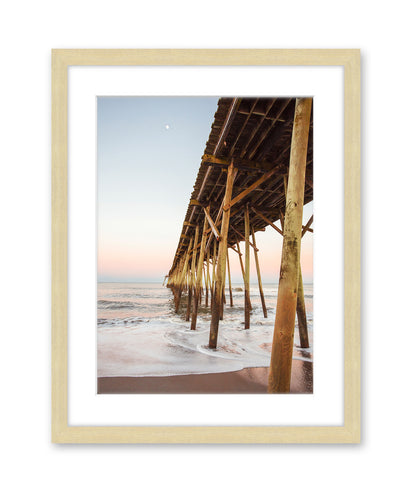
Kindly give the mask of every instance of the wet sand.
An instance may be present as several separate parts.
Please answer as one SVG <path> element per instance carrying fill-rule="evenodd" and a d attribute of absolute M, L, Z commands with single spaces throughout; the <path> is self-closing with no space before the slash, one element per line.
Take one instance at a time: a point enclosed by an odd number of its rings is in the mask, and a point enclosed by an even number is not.
<path fill-rule="evenodd" d="M 102 377 L 97 380 L 98 394 L 225 394 L 237 393 L 242 394 L 267 394 L 268 367 L 257 367 L 255 368 L 248 368 L 238 371 L 222 373 L 198 374 L 170 376 L 128 377 Z M 291 382 L 291 393 L 313 393 L 313 363 L 300 360 L 293 360 Z"/>

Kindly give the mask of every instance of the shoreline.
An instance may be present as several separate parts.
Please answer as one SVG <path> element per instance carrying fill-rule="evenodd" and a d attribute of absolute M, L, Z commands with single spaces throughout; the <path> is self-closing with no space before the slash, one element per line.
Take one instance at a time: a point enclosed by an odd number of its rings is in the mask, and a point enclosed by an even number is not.
<path fill-rule="evenodd" d="M 237 371 L 203 374 L 189 374 L 183 375 L 127 377 L 123 376 L 111 377 L 97 377 L 97 394 L 267 394 L 268 367 L 250 367 Z M 292 364 L 291 387 L 291 393 L 306 394 L 313 394 L 313 363 L 295 359 Z"/>

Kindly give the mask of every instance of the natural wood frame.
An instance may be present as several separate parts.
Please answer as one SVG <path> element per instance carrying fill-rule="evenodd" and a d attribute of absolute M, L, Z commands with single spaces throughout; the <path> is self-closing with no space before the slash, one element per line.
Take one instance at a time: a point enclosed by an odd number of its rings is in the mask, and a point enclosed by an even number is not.
<path fill-rule="evenodd" d="M 303 50 L 251 49 L 143 49 L 57 49 L 52 51 L 52 441 L 58 443 L 358 443 L 360 439 L 360 51 L 356 49 L 307 49 Z M 231 66 L 342 66 L 344 70 L 344 211 L 347 215 L 344 219 L 344 425 L 324 427 L 308 426 L 133 426 L 68 426 L 67 322 L 68 318 L 67 301 L 67 218 L 67 81 L 68 67 L 73 65 L 82 66 L 133 66 L 137 65 L 156 66 L 196 65 Z"/>

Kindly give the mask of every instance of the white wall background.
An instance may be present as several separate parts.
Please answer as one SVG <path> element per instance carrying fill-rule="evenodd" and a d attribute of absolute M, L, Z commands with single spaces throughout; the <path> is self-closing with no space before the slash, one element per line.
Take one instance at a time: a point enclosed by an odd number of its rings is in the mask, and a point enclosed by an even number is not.
<path fill-rule="evenodd" d="M 41 1 L 4 3 L 1 17 L 0 152 L 2 175 L 0 190 L 2 241 L 0 245 L 1 339 L 0 379 L 2 388 L 1 433 L 2 475 L 0 489 L 2 497 L 23 498 L 39 493 L 43 498 L 126 497 L 260 497 L 266 494 L 316 498 L 383 497 L 410 497 L 414 492 L 413 480 L 415 432 L 415 376 L 413 348 L 416 332 L 413 316 L 415 279 L 413 221 L 415 170 L 415 121 L 414 18 L 408 1 L 370 2 L 293 1 L 284 3 L 260 0 L 247 6 L 235 1 L 114 2 L 80 1 Z M 362 48 L 362 268 L 362 358 L 362 444 L 347 446 L 59 446 L 50 444 L 50 48 L 163 48 L 167 47 L 268 48 Z"/>

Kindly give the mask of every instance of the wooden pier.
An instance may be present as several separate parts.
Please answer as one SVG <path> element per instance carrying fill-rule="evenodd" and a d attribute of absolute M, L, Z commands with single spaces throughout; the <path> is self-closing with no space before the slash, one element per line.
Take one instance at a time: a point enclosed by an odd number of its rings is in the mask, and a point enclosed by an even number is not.
<path fill-rule="evenodd" d="M 205 306 L 211 298 L 211 323 L 208 343 L 210 348 L 216 349 L 224 309 L 227 267 L 229 284 L 229 307 L 233 303 L 228 253 L 230 249 L 238 253 L 244 284 L 244 327 L 249 330 L 252 305 L 250 294 L 250 252 L 253 250 L 263 314 L 267 318 L 267 310 L 261 281 L 259 250 L 256 245 L 255 233 L 270 225 L 282 239 L 282 253 L 269 382 L 269 393 L 289 393 L 290 386 L 295 318 L 297 313 L 302 348 L 309 346 L 300 262 L 301 240 L 306 231 L 311 231 L 312 218 L 302 227 L 303 205 L 313 200 L 313 121 L 312 98 L 220 98 L 214 119 L 181 231 L 179 241 L 167 282 L 174 295 L 175 308 L 178 313 L 182 294 L 187 293 L 186 321 L 191 319 L 191 329 L 196 329 L 198 312 L 205 283 Z M 244 243 L 244 263 L 240 243 Z"/>

